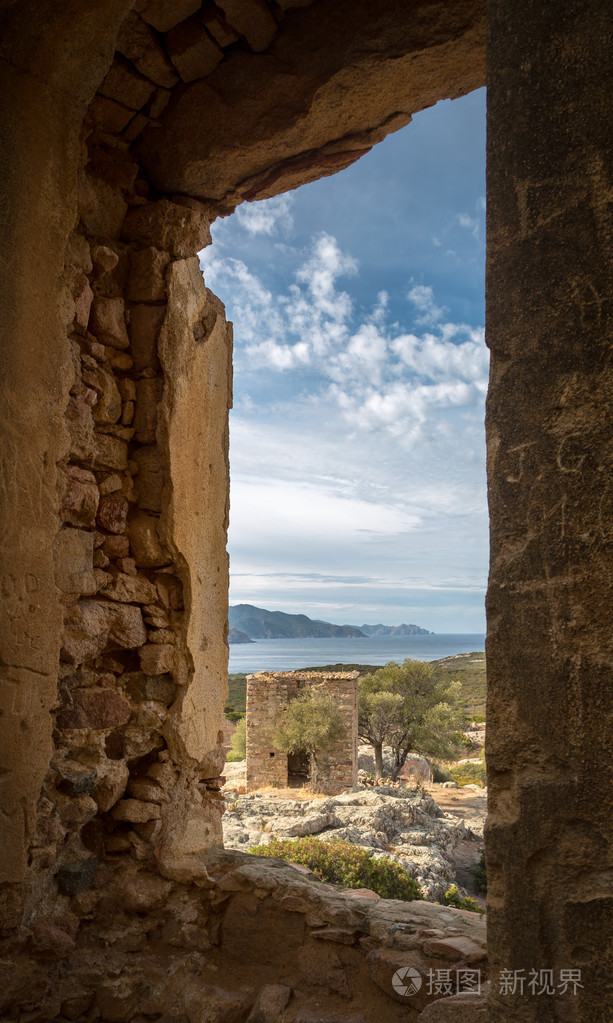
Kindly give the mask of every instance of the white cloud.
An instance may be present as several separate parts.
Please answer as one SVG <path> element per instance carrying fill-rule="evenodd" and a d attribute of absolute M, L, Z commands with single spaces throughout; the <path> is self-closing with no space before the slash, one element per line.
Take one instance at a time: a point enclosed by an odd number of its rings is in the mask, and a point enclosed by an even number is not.
<path fill-rule="evenodd" d="M 417 319 L 418 323 L 426 325 L 433 325 L 442 318 L 445 311 L 436 304 L 432 287 L 427 285 L 414 285 L 408 292 L 407 297 L 417 310 L 419 315 Z"/>
<path fill-rule="evenodd" d="M 293 203 L 293 198 L 291 194 L 287 193 L 269 199 L 240 205 L 236 212 L 238 222 L 251 236 L 262 235 L 289 234 L 293 226 L 293 219 L 290 211 Z"/>
<path fill-rule="evenodd" d="M 438 304 L 432 286 L 413 283 L 406 294 L 413 309 L 414 332 L 402 332 L 396 324 L 387 323 L 389 294 L 380 291 L 374 308 L 357 316 L 349 295 L 338 287 L 339 277 L 357 274 L 357 264 L 329 234 L 322 233 L 314 239 L 287 292 L 274 295 L 240 260 L 215 258 L 204 252 L 205 277 L 222 293 L 227 286 L 233 290 L 237 371 L 254 374 L 263 370 L 287 374 L 309 374 L 309 400 L 312 408 L 319 407 L 329 415 L 332 402 L 350 429 L 362 432 L 384 431 L 406 451 L 429 438 L 449 434 L 448 414 L 451 409 L 481 409 L 487 387 L 488 357 L 482 329 L 444 320 L 445 309 Z"/>
<path fill-rule="evenodd" d="M 458 222 L 462 228 L 468 230 L 473 237 L 478 241 L 480 228 L 480 220 L 465 213 L 458 213 L 457 218 Z"/>

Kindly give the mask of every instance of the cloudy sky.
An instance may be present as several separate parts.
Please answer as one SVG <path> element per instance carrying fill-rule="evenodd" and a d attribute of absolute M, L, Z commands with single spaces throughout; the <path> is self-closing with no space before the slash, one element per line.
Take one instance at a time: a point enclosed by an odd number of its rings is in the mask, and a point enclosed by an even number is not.
<path fill-rule="evenodd" d="M 484 343 L 485 90 L 453 102 L 446 101 L 423 113 L 344 172 L 273 199 L 241 206 L 235 215 L 213 225 L 213 245 L 200 254 L 206 283 L 224 300 L 235 334 L 235 407 L 231 415 L 231 603 L 244 602 L 339 623 L 412 622 L 439 633 L 484 632 L 483 602 L 487 568 L 487 524 L 483 420 L 489 359 Z"/>

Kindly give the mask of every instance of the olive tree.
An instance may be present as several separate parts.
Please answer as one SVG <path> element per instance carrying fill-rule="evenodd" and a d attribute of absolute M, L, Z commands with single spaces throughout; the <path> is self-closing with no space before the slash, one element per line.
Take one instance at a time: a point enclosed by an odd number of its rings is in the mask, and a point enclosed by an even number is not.
<path fill-rule="evenodd" d="M 274 745 L 288 754 L 305 753 L 309 756 L 312 787 L 317 787 L 318 764 L 318 756 L 346 734 L 346 730 L 340 711 L 332 698 L 324 693 L 310 690 L 305 690 L 289 702 L 274 735 Z"/>
<path fill-rule="evenodd" d="M 449 705 L 457 693 L 458 684 L 439 680 L 431 663 L 406 659 L 403 663 L 389 662 L 376 672 L 362 676 L 358 685 L 358 731 L 360 738 L 374 748 L 377 779 L 383 775 L 383 744 L 392 747 L 393 761 L 392 779 L 396 779 L 410 752 L 437 759 L 455 759 L 462 748 L 462 716 Z"/>

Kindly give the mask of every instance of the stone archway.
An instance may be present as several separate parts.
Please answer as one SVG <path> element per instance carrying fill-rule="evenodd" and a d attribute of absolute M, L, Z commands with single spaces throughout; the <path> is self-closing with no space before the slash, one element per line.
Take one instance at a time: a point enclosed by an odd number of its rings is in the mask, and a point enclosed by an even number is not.
<path fill-rule="evenodd" d="M 264 198 L 345 166 L 425 106 L 484 84 L 484 10 L 480 1 L 452 4 L 384 2 L 222 0 L 218 3 L 103 0 L 89 7 L 40 1 L 18 10 L 8 5 L 2 57 L 7 145 L 3 160 L 7 273 L 1 294 L 4 313 L 3 446 L 3 746 L 2 807 L 7 839 L 3 873 L 4 916 L 8 930 L 55 917 L 53 907 L 86 893 L 101 855 L 155 862 L 168 881 L 202 880 L 201 853 L 219 839 L 219 728 L 225 685 L 227 450 L 230 334 L 220 304 L 202 284 L 194 254 L 206 243 L 209 222 L 245 199 Z M 590 950 L 611 902 L 604 864 L 606 831 L 600 752 L 604 745 L 609 545 L 608 456 L 600 410 L 608 402 L 604 271 L 598 256 L 607 239 L 604 215 L 604 11 L 594 2 L 549 13 L 500 2 L 490 5 L 487 332 L 494 359 L 488 416 L 493 549 L 489 606 L 490 734 L 490 958 L 493 969 L 585 967 L 590 979 L 575 1002 L 492 995 L 491 1020 L 566 1018 L 597 1020 L 605 966 Z M 590 913 L 603 920 L 586 938 Z"/>

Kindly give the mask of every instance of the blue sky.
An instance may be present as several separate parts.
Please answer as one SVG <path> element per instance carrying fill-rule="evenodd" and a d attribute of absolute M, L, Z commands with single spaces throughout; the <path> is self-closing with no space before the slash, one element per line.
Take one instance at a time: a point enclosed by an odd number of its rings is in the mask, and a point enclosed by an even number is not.
<path fill-rule="evenodd" d="M 436 632 L 484 632 L 483 604 L 487 569 L 487 522 L 483 420 L 489 358 L 483 340 L 485 230 L 485 89 L 424 111 L 346 171 L 270 200 L 242 205 L 234 215 L 213 225 L 213 245 L 200 254 L 206 283 L 224 302 L 235 333 L 234 409 L 231 415 L 231 519 L 230 523 L 231 603 L 245 602 L 340 623 L 415 623 Z"/>

